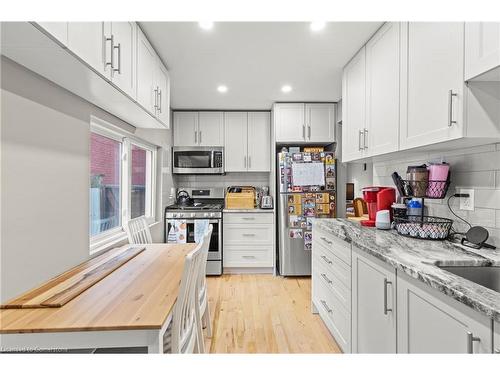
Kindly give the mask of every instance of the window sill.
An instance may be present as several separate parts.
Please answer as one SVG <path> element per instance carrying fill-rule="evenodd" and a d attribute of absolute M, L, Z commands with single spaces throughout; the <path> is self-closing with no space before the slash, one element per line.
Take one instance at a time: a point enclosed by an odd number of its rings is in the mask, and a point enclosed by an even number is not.
<path fill-rule="evenodd" d="M 118 246 L 126 243 L 128 238 L 126 232 L 122 230 L 118 232 L 112 233 L 107 236 L 100 238 L 96 241 L 90 241 L 90 256 L 93 257 L 97 256 L 109 250 Z M 150 229 L 155 226 L 162 223 L 159 221 L 154 221 L 154 219 L 146 219 L 148 223 Z"/>

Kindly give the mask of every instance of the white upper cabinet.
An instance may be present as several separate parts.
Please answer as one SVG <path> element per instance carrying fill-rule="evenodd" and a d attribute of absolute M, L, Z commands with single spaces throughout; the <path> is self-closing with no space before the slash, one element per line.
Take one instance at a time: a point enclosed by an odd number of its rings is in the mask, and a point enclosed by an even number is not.
<path fill-rule="evenodd" d="M 407 120 L 401 128 L 400 139 L 401 148 L 406 149 L 459 138 L 463 135 L 464 69 L 463 61 L 464 57 L 464 23 L 452 22 L 410 22 L 407 26 L 408 57 L 406 74 L 407 80 Z"/>
<path fill-rule="evenodd" d="M 282 143 L 289 142 L 295 142 L 302 143 L 306 142 L 317 143 L 331 143 L 335 141 L 335 105 L 332 103 L 313 103 L 309 104 L 299 103 L 278 103 L 273 106 L 275 124 L 276 142 Z"/>
<path fill-rule="evenodd" d="M 366 81 L 365 77 L 366 71 L 366 58 L 365 47 L 363 47 L 344 68 L 342 90 L 343 90 L 342 99 L 342 162 L 363 158 L 366 142 L 366 136 L 365 132 L 366 126 L 365 118 L 366 108 Z"/>
<path fill-rule="evenodd" d="M 112 39 L 111 43 L 112 53 L 112 82 L 129 96 L 136 100 L 136 50 L 137 36 L 136 38 L 137 27 L 135 22 L 111 22 L 111 31 Z"/>
<path fill-rule="evenodd" d="M 321 143 L 328 142 L 335 142 L 335 105 L 330 103 L 305 103 L 305 123 L 307 128 L 306 131 L 306 141 L 311 142 L 317 142 Z"/>
<path fill-rule="evenodd" d="M 198 134 L 199 112 L 174 112 L 173 117 L 174 124 L 173 126 L 174 142 L 174 146 L 198 146 Z"/>
<path fill-rule="evenodd" d="M 82 60 L 107 79 L 111 79 L 111 60 L 112 56 L 111 41 L 111 32 L 109 23 L 99 22 L 68 22 L 68 48 Z"/>
<path fill-rule="evenodd" d="M 489 81 L 500 81 L 500 22 L 467 22 L 465 25 L 465 80 L 475 79 Z M 485 76 L 478 77 L 483 74 Z"/>
<path fill-rule="evenodd" d="M 382 26 L 366 45 L 366 128 L 368 133 L 365 151 L 370 157 L 399 150 L 400 102 L 400 59 L 401 55 L 400 46 L 400 23 L 389 22 Z M 354 140 L 357 134 L 352 134 Z"/>
<path fill-rule="evenodd" d="M 155 83 L 155 79 L 156 53 L 142 31 L 138 28 L 137 33 L 137 80 L 137 102 L 149 112 L 154 115 L 156 114 L 157 99 Z"/>
<path fill-rule="evenodd" d="M 156 89 L 156 115 L 159 120 L 169 128 L 170 116 L 170 79 L 168 71 L 162 63 L 158 57 L 156 65 L 155 81 L 157 86 Z"/>
<path fill-rule="evenodd" d="M 247 132 L 248 116 L 247 112 L 224 112 L 224 137 L 225 169 L 226 172 L 233 172 L 246 171 L 248 166 L 247 143 Z"/>
<path fill-rule="evenodd" d="M 270 116 L 270 112 L 248 112 L 248 145 L 247 143 L 248 151 L 248 171 L 268 172 L 270 171 L 271 151 L 271 137 Z"/>
<path fill-rule="evenodd" d="M 304 113 L 305 109 L 303 103 L 278 103 L 274 105 L 275 130 L 276 134 L 276 142 L 303 142 L 305 139 L 305 124 Z"/>
<path fill-rule="evenodd" d="M 199 112 L 199 125 L 197 141 L 200 146 L 224 146 L 224 116 L 223 112 L 210 112 Z"/>
<path fill-rule="evenodd" d="M 65 46 L 67 46 L 68 40 L 68 22 L 38 22 L 38 25 L 42 27 L 42 28 L 56 39 Z"/>

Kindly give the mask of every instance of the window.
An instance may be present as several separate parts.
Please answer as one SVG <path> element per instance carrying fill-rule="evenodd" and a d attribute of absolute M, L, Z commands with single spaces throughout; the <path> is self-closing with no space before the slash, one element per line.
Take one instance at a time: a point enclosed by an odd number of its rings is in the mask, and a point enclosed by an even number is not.
<path fill-rule="evenodd" d="M 90 158 L 90 235 L 93 236 L 114 228 L 121 226 L 121 156 L 122 144 L 116 140 L 91 132 Z"/>
<path fill-rule="evenodd" d="M 124 231 L 124 225 L 128 220 L 142 216 L 149 218 L 154 218 L 156 154 L 156 147 L 128 135 L 124 132 L 110 130 L 109 126 L 101 125 L 101 121 L 93 120 L 91 129 L 90 146 L 90 224 L 91 249 L 97 243 L 105 243 L 107 239 L 116 236 L 122 236 Z"/>

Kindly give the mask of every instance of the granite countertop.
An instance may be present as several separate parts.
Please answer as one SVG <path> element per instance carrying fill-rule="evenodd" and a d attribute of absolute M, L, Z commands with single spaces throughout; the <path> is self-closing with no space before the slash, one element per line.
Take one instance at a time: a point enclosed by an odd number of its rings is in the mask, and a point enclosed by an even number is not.
<path fill-rule="evenodd" d="M 252 209 L 223 209 L 223 212 L 226 213 L 273 213 L 274 211 L 274 209 L 267 209 L 256 208 Z"/>
<path fill-rule="evenodd" d="M 385 231 L 372 228 L 363 227 L 358 223 L 344 219 L 317 219 L 314 224 L 317 228 L 353 244 L 363 251 L 391 265 L 410 276 L 423 282 L 462 303 L 500 322 L 500 293 L 487 288 L 441 269 L 437 266 L 500 266 L 500 250 L 481 249 L 476 250 L 448 241 L 429 241 L 410 238 L 398 235 L 394 230 Z"/>

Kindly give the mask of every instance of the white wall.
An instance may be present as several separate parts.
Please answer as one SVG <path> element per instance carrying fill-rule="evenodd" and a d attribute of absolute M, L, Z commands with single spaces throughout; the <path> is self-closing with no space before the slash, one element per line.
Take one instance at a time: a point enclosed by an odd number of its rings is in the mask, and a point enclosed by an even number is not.
<path fill-rule="evenodd" d="M 473 225 L 480 225 L 486 227 L 490 233 L 491 243 L 500 246 L 500 143 L 444 152 L 422 152 L 402 153 L 392 160 L 373 163 L 373 185 L 382 185 L 393 186 L 391 175 L 396 170 L 404 179 L 406 175 L 406 169 L 408 165 L 417 165 L 429 162 L 437 162 L 444 161 L 450 163 L 451 169 L 451 184 L 446 199 L 440 200 L 425 200 L 430 215 L 450 218 L 454 220 L 454 226 L 460 230 L 465 230 L 469 227 L 464 225 L 450 213 L 446 203 L 449 196 L 455 193 L 457 187 L 475 188 L 475 211 L 465 211 L 459 210 L 459 202 L 458 198 L 452 198 L 451 204 L 455 211 Z"/>
<path fill-rule="evenodd" d="M 367 163 L 365 168 L 364 164 L 352 163 L 348 163 L 346 170 L 346 183 L 354 183 L 354 197 L 356 198 L 361 197 L 362 199 L 363 195 L 361 189 L 364 187 L 373 185 L 373 167 L 371 163 Z M 392 186 L 392 181 L 390 185 L 387 186 Z"/>
<path fill-rule="evenodd" d="M 89 258 L 89 142 L 90 116 L 94 115 L 133 133 L 135 128 L 2 56 L 1 65 L 1 229 L 0 301 L 4 301 L 41 283 L 75 265 Z M 151 142 L 164 147 L 171 145 L 171 131 L 141 130 L 136 134 Z M 163 182 L 160 177 L 160 198 L 164 197 L 172 185 L 171 176 L 167 174 Z M 161 224 L 154 231 L 156 240 L 161 239 Z M 169 202 L 160 201 L 158 205 L 162 206 Z M 161 221 L 161 211 L 156 218 Z"/>

